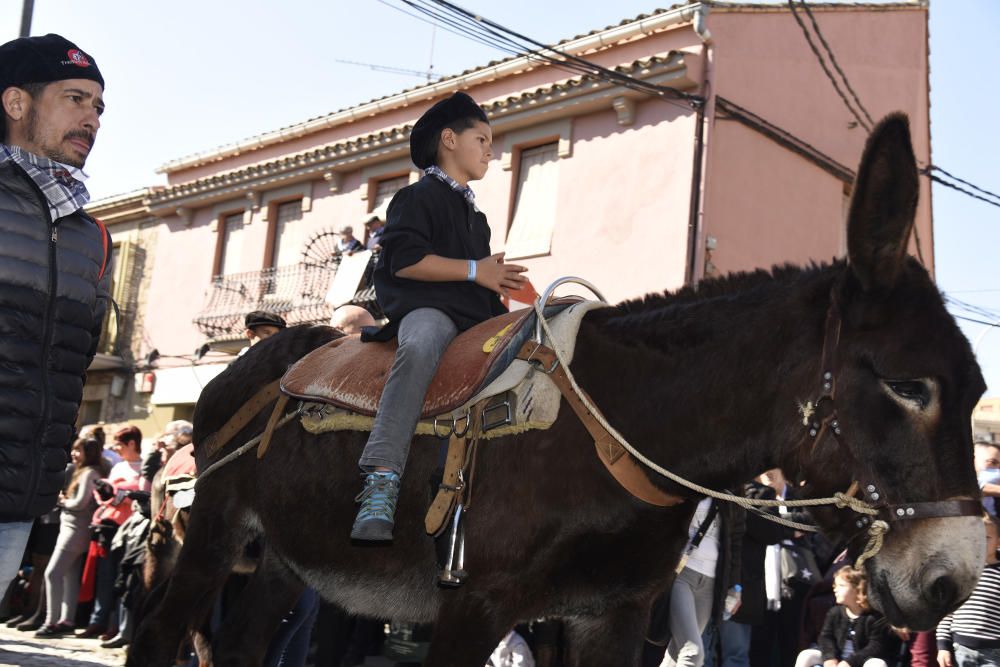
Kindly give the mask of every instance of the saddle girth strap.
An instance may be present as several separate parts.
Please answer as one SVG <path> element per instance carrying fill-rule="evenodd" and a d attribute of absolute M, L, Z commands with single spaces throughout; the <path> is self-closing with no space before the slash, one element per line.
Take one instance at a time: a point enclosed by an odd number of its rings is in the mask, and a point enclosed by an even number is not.
<path fill-rule="evenodd" d="M 463 499 L 467 485 L 461 474 L 469 462 L 470 454 L 474 451 L 482 424 L 482 411 L 487 401 L 485 400 L 472 406 L 468 429 L 460 437 L 452 432 L 449 441 L 443 477 L 437 493 L 425 516 L 425 529 L 428 535 L 438 537 L 446 528 L 452 516 L 456 503 Z M 470 438 L 473 444 L 470 449 Z"/>
<path fill-rule="evenodd" d="M 213 457 L 238 433 L 244 428 L 272 401 L 280 395 L 280 379 L 272 382 L 261 389 L 234 414 L 219 430 L 208 436 L 202 444 L 209 457 Z"/>
<path fill-rule="evenodd" d="M 625 450 L 605 428 L 595 418 L 575 393 L 567 375 L 558 360 L 553 350 L 528 339 L 523 345 L 518 353 L 517 358 L 531 362 L 539 362 L 541 368 L 556 385 L 564 398 L 594 440 L 596 451 L 601 461 L 617 482 L 636 498 L 650 504 L 661 507 L 673 506 L 681 503 L 685 500 L 679 496 L 667 493 L 655 486 L 635 458 Z"/>

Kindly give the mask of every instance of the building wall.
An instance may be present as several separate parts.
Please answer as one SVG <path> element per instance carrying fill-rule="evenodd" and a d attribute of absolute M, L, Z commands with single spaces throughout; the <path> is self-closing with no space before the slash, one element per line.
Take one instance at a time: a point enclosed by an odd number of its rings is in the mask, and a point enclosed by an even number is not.
<path fill-rule="evenodd" d="M 827 261 L 844 252 L 844 184 L 804 159 L 732 120 L 716 117 L 710 130 L 703 244 L 706 236 L 716 237 L 718 245 L 710 259 L 721 273 L 787 262 Z M 779 11 L 711 12 L 708 23 L 714 38 L 714 81 L 717 94 L 727 98 L 801 138 L 850 169 L 856 169 L 867 133 L 857 126 L 821 69 L 787 7 Z M 915 7 L 911 10 L 813 10 L 818 24 L 854 88 L 876 122 L 887 113 L 898 110 L 908 113 L 917 161 L 929 163 L 927 8 Z M 924 263 L 933 271 L 933 249 L 929 180 L 921 177 L 917 223 Z"/>
<path fill-rule="evenodd" d="M 552 198 L 556 212 L 550 252 L 511 260 L 529 267 L 529 276 L 539 290 L 558 277 L 575 274 L 591 281 L 613 301 L 680 286 L 685 279 L 697 116 L 691 108 L 648 97 L 636 99 L 630 118 L 617 114 L 609 97 L 589 102 L 560 102 L 557 96 L 528 110 L 498 112 L 494 119 L 496 156 L 485 179 L 473 184 L 479 205 L 491 221 L 493 252 L 504 251 L 516 193 L 520 151 L 541 141 L 560 140 Z M 228 267 L 227 273 L 260 271 L 264 266 L 272 203 L 306 195 L 302 238 L 350 223 L 359 237 L 374 203 L 367 198 L 373 178 L 414 173 L 405 143 L 396 137 L 338 168 L 331 181 L 315 170 L 294 181 L 236 189 L 223 197 L 209 188 L 199 200 L 182 202 L 191 214 L 179 215 L 162 206 L 155 221 L 141 227 L 142 243 L 149 253 L 140 297 L 142 317 L 132 343 L 138 360 L 155 347 L 161 354 L 159 369 L 191 363 L 170 355 L 190 355 L 206 340 L 192 321 L 203 308 L 212 277 L 221 216 L 245 210 L 244 249 L 238 267 Z M 711 275 L 787 262 L 825 261 L 844 252 L 845 184 L 810 162 L 734 121 L 711 116 L 707 122 L 702 227 L 695 276 L 701 277 L 708 262 Z M 684 53 L 685 84 L 692 93 L 708 73 L 711 93 L 722 95 L 799 136 L 853 170 L 864 142 L 864 131 L 849 126 L 849 119 L 787 11 L 725 11 L 715 8 L 709 16 L 713 45 L 704 47 L 689 24 L 589 54 L 604 65 L 620 65 L 677 52 Z M 926 8 L 902 11 L 817 10 L 817 18 L 845 70 L 874 116 L 898 108 L 910 113 L 918 159 L 928 158 Z M 168 174 L 171 185 L 223 175 L 250 165 L 413 123 L 430 102 L 420 102 L 276 145 Z M 551 68 L 536 68 L 468 90 L 481 103 L 533 94 L 539 99 L 570 75 Z M 134 397 L 133 412 L 154 428 L 188 409 L 182 406 L 152 406 L 147 395 Z M 925 178 L 918 218 L 925 260 L 932 264 L 929 194 Z M 709 236 L 717 245 L 708 257 L 703 250 Z M 623 88 L 608 95 L 634 95 Z"/>

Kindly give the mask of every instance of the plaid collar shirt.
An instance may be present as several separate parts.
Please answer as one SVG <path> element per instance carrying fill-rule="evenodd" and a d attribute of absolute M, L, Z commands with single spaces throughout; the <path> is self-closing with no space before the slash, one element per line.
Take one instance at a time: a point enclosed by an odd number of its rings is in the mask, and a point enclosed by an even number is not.
<path fill-rule="evenodd" d="M 40 189 L 46 198 L 53 220 L 75 213 L 86 205 L 90 200 L 89 192 L 83 182 L 88 177 L 82 170 L 33 154 L 18 147 L 0 143 L 0 164 L 13 161 L 24 170 Z"/>
<path fill-rule="evenodd" d="M 463 186 L 447 174 L 436 165 L 432 165 L 424 170 L 425 175 L 434 176 L 462 195 L 469 204 L 478 212 L 478 207 L 476 206 L 474 193 L 469 185 Z"/>

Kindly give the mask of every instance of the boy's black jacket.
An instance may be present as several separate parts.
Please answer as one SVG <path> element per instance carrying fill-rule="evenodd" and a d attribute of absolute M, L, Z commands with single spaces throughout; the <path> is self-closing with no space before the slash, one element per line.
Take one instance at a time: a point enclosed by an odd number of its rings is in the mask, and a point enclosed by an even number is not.
<path fill-rule="evenodd" d="M 429 307 L 438 309 L 449 315 L 460 331 L 506 311 L 497 294 L 470 281 L 430 282 L 404 279 L 394 275 L 400 270 L 414 264 L 431 254 L 454 259 L 478 260 L 490 255 L 490 230 L 485 215 L 468 203 L 463 196 L 436 177 L 426 176 L 421 180 L 398 191 L 387 209 L 387 223 L 381 240 L 382 250 L 374 272 L 376 293 L 380 306 L 390 320 L 382 329 L 367 328 L 361 338 L 367 341 L 387 341 L 396 336 L 400 322 L 405 315 L 418 308 Z"/>

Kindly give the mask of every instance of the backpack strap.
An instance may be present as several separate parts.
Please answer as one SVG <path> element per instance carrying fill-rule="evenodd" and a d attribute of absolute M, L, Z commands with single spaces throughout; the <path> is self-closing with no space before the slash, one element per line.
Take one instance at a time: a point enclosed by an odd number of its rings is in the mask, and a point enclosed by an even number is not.
<path fill-rule="evenodd" d="M 99 228 L 102 237 L 103 255 L 103 259 L 98 278 L 99 282 L 104 277 L 110 258 L 110 234 L 104 223 L 95 217 L 91 216 L 91 218 Z"/>

